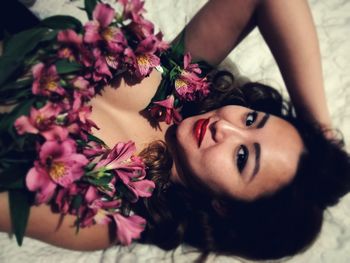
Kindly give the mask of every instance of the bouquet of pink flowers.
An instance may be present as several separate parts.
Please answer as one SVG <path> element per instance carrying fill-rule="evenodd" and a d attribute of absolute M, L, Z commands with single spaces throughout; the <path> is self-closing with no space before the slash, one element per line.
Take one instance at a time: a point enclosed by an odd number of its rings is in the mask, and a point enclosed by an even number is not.
<path fill-rule="evenodd" d="M 209 91 L 206 79 L 200 77 L 201 71 L 198 64 L 192 64 L 190 55 L 186 54 L 182 63 L 177 63 L 174 57 L 179 57 L 181 46 L 173 48 L 173 58 L 167 43 L 163 42 L 161 33 L 154 34 L 154 25 L 142 16 L 144 2 L 140 0 L 120 0 L 115 3 L 121 6 L 121 12 L 117 12 L 109 5 L 93 0 L 85 0 L 85 9 L 90 20 L 84 26 L 75 18 L 67 16 L 56 16 L 45 19 L 41 26 L 18 34 L 5 43 L 5 52 L 0 61 L 0 104 L 16 104 L 15 110 L 0 116 L 0 189 L 9 191 L 12 224 L 19 244 L 21 245 L 26 226 L 30 205 L 46 203 L 62 214 L 71 214 L 77 217 L 76 224 L 77 228 L 100 224 L 116 223 L 116 238 L 123 244 L 130 244 L 133 239 L 138 239 L 146 224 L 145 219 L 131 212 L 130 206 L 142 198 L 150 197 L 155 186 L 153 181 L 146 179 L 146 168 L 141 158 L 135 155 L 135 146 L 133 142 L 119 143 L 111 150 L 101 140 L 92 135 L 92 128 L 98 128 L 89 118 L 91 107 L 86 104 L 108 84 L 112 84 L 125 75 L 140 80 L 148 76 L 154 68 L 162 68 L 164 74 L 162 85 L 149 107 L 150 114 L 159 121 L 178 122 L 182 119 L 179 111 L 182 102 L 197 100 L 207 95 Z"/>

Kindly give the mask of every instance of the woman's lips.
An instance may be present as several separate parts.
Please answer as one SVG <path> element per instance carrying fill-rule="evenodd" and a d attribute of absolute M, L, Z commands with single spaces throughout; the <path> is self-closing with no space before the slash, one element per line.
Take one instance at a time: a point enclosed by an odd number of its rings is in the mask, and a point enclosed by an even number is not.
<path fill-rule="evenodd" d="M 196 138 L 198 143 L 198 147 L 200 147 L 201 144 L 203 139 L 206 132 L 209 121 L 209 119 L 199 119 L 195 124 L 194 128 L 194 132 L 195 138 Z"/>

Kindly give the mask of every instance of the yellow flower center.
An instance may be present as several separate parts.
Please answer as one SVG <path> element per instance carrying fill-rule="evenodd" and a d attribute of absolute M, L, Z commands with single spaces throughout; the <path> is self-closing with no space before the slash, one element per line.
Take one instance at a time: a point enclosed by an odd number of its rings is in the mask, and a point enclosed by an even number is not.
<path fill-rule="evenodd" d="M 179 79 L 179 78 L 175 80 L 175 87 L 176 89 L 180 89 L 185 87 L 187 86 L 187 82 L 182 79 Z"/>
<path fill-rule="evenodd" d="M 37 125 L 40 125 L 45 119 L 43 115 L 39 114 L 36 118 L 35 121 Z"/>
<path fill-rule="evenodd" d="M 136 59 L 138 64 L 142 66 L 144 66 L 148 64 L 148 60 L 147 56 L 143 55 L 138 55 Z"/>
<path fill-rule="evenodd" d="M 50 91 L 55 91 L 57 88 L 57 84 L 53 79 L 49 79 L 46 84 L 46 89 Z"/>
<path fill-rule="evenodd" d="M 65 58 L 66 58 L 70 61 L 74 61 L 75 59 L 71 51 L 72 50 L 66 47 L 64 48 L 62 48 L 61 51 L 61 55 Z"/>
<path fill-rule="evenodd" d="M 109 42 L 113 40 L 114 38 L 114 36 L 117 32 L 119 30 L 115 27 L 109 27 L 105 29 L 104 29 L 102 33 L 102 37 L 103 37 L 105 41 Z"/>
<path fill-rule="evenodd" d="M 51 165 L 49 173 L 50 177 L 54 180 L 58 180 L 60 178 L 64 176 L 66 169 L 64 163 L 60 162 L 55 162 Z"/>
<path fill-rule="evenodd" d="M 99 209 L 94 217 L 94 219 L 96 222 L 96 223 L 100 224 L 98 223 L 102 224 L 104 221 L 105 219 L 106 221 L 106 217 L 108 214 L 108 212 L 102 209 Z"/>

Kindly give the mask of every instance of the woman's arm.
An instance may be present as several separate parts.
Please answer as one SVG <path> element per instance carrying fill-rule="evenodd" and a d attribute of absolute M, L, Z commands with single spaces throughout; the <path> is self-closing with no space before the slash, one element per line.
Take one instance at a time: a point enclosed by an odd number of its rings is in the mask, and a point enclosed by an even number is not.
<path fill-rule="evenodd" d="M 32 206 L 31 209 L 26 231 L 26 236 L 40 240 L 50 244 L 74 250 L 88 251 L 107 248 L 113 244 L 110 238 L 108 225 L 96 225 L 89 227 L 80 229 L 78 235 L 74 226 L 75 217 L 71 215 L 61 216 L 61 214 L 55 213 L 52 212 L 50 207 L 46 205 L 41 205 L 39 206 Z M 11 227 L 9 205 L 7 192 L 0 192 L 0 232 L 4 232 L 11 233 Z"/>
<path fill-rule="evenodd" d="M 304 118 L 317 121 L 326 127 L 331 127 L 331 121 L 326 102 L 323 84 L 323 79 L 319 47 L 315 28 L 309 8 L 306 0 L 248 0 L 210 0 L 191 21 L 186 28 L 185 46 L 187 51 L 192 53 L 194 58 L 203 59 L 214 65 L 220 63 L 237 44 L 257 25 L 271 50 L 278 64 L 291 97 L 299 115 Z"/>

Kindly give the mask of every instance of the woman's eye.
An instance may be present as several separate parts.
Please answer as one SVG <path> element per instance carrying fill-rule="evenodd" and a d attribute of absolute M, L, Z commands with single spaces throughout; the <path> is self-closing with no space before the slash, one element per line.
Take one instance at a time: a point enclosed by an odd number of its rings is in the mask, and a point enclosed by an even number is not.
<path fill-rule="evenodd" d="M 251 126 L 255 121 L 257 117 L 258 113 L 255 111 L 248 113 L 246 119 L 245 125 L 247 126 Z"/>
<path fill-rule="evenodd" d="M 237 165 L 239 172 L 242 172 L 246 164 L 248 157 L 249 153 L 247 147 L 243 145 L 241 145 L 237 154 Z"/>

